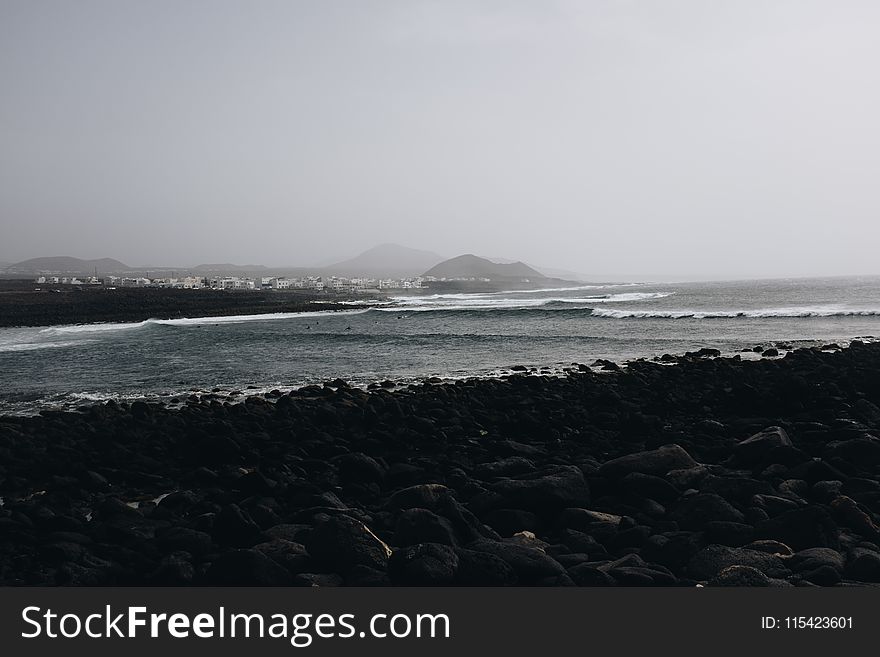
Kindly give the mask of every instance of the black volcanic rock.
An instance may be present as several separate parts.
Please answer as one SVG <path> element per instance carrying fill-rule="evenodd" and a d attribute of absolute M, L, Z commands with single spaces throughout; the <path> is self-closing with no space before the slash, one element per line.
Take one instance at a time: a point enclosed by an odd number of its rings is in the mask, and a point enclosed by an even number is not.
<path fill-rule="evenodd" d="M 815 547 L 827 547 L 837 550 L 839 545 L 837 526 L 828 512 L 820 506 L 812 506 L 784 512 L 777 516 L 764 521 L 756 526 L 756 535 L 762 538 L 777 540 L 790 546 L 797 551 Z"/>
<path fill-rule="evenodd" d="M 292 581 L 287 571 L 261 552 L 251 549 L 240 549 L 225 553 L 215 560 L 205 574 L 203 584 L 213 586 L 284 586 Z"/>
<path fill-rule="evenodd" d="M 737 443 L 734 448 L 734 455 L 740 460 L 744 462 L 754 462 L 759 460 L 765 456 L 768 452 L 776 448 L 783 447 L 793 447 L 791 440 L 785 430 L 779 427 L 769 427 L 756 434 Z"/>
<path fill-rule="evenodd" d="M 450 545 L 434 543 L 419 543 L 396 551 L 391 555 L 388 565 L 388 570 L 392 583 L 401 585 L 426 586 L 448 585 L 453 583 L 459 566 L 459 559 L 455 550 Z"/>
<path fill-rule="evenodd" d="M 563 466 L 544 473 L 529 475 L 514 479 L 505 479 L 491 485 L 491 489 L 503 499 L 502 506 L 530 510 L 540 513 L 558 509 L 588 505 L 590 500 L 589 487 L 581 470 L 573 466 Z"/>
<path fill-rule="evenodd" d="M 313 529 L 306 543 L 308 552 L 316 562 L 343 574 L 355 566 L 360 565 L 381 570 L 386 568 L 391 549 L 374 534 L 364 523 L 345 515 L 338 515 L 322 521 Z"/>
<path fill-rule="evenodd" d="M 699 580 L 709 580 L 715 577 L 725 569 L 731 566 L 747 566 L 755 569 L 769 577 L 784 577 L 790 573 L 781 559 L 774 555 L 745 548 L 734 548 L 718 545 L 710 545 L 696 554 L 688 563 L 687 570 L 690 576 Z"/>
<path fill-rule="evenodd" d="M 630 454 L 605 462 L 600 468 L 600 474 L 611 477 L 621 477 L 633 472 L 646 474 L 663 475 L 670 471 L 696 467 L 697 463 L 692 458 L 681 446 L 674 444 L 662 446 L 656 449 Z"/>
<path fill-rule="evenodd" d="M 315 386 L 286 395 L 250 396 L 245 403 L 195 398 L 178 410 L 155 404 L 114 403 L 28 417 L 0 417 L 0 584 L 108 586 L 230 584 L 320 586 L 384 586 L 388 584 L 658 586 L 709 584 L 723 586 L 832 586 L 880 582 L 880 465 L 875 457 L 880 426 L 880 344 L 859 343 L 841 350 L 792 349 L 781 359 L 678 358 L 670 367 L 647 361 L 631 362 L 615 373 L 569 372 L 560 379 L 534 374 L 367 391 Z"/>

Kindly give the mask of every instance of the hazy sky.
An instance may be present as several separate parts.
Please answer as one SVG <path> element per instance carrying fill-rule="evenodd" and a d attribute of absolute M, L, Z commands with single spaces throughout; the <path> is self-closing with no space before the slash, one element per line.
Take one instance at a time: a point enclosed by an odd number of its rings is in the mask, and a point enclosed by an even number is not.
<path fill-rule="evenodd" d="M 873 0 L 699 0 L 371 1 L 0 0 L 0 261 L 42 256 L 115 257 L 133 265 L 222 262 L 306 265 L 334 261 L 388 240 L 451 256 L 471 252 L 592 273 L 658 273 L 721 276 L 880 273 L 880 3 Z"/>

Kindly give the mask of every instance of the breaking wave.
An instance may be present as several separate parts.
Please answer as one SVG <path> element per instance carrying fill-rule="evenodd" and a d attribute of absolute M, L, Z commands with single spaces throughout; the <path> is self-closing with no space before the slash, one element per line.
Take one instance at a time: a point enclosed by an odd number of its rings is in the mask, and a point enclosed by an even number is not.
<path fill-rule="evenodd" d="M 565 307 L 624 302 L 633 302 L 670 297 L 674 292 L 631 292 L 623 293 L 578 297 L 542 298 L 531 299 L 513 298 L 493 298 L 489 295 L 454 294 L 405 297 L 395 297 L 396 305 L 377 307 L 373 309 L 388 312 L 411 311 L 415 312 L 442 311 L 551 309 L 555 306 Z"/>
<path fill-rule="evenodd" d="M 352 310 L 338 310 L 310 311 L 245 315 L 165 319 L 149 319 L 144 321 L 131 323 L 109 323 L 74 325 L 43 328 L 38 333 L 45 335 L 57 335 L 129 330 L 153 325 L 168 326 L 186 326 L 209 325 L 258 321 L 266 321 L 329 315 L 352 315 L 367 312 L 367 308 Z"/>
<path fill-rule="evenodd" d="M 820 317 L 863 317 L 880 316 L 880 309 L 844 309 L 837 307 L 791 307 L 787 308 L 777 308 L 742 310 L 648 310 L 596 308 L 591 310 L 591 316 L 618 319 L 639 318 L 664 318 L 669 319 L 692 318 L 696 319 L 717 318 L 797 318 Z"/>

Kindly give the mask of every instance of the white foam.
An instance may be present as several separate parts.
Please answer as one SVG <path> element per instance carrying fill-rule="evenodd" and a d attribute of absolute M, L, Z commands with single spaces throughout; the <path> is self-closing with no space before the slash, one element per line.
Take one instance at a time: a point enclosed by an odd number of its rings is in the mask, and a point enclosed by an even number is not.
<path fill-rule="evenodd" d="M 850 309 L 833 306 L 817 306 L 815 307 L 794 307 L 742 310 L 653 310 L 613 309 L 599 308 L 593 309 L 591 314 L 596 317 L 623 319 L 628 318 L 666 318 L 670 319 L 691 318 L 697 319 L 716 318 L 796 318 L 819 317 L 861 317 L 880 316 L 880 309 Z"/>
<path fill-rule="evenodd" d="M 366 313 L 370 308 L 335 311 L 333 310 L 307 311 L 240 315 L 163 319 L 149 319 L 144 321 L 131 323 L 102 323 L 49 327 L 38 330 L 40 334 L 47 335 L 89 333 L 98 332 L 130 330 L 152 325 L 180 326 L 201 325 L 279 320 L 301 317 L 306 317 L 332 315 L 348 315 Z"/>
<path fill-rule="evenodd" d="M 406 311 L 421 312 L 443 310 L 447 311 L 466 310 L 502 310 L 533 309 L 559 303 L 586 305 L 637 301 L 670 297 L 674 292 L 633 292 L 585 297 L 544 297 L 532 299 L 510 298 L 491 298 L 487 295 L 433 295 L 426 297 L 398 297 L 398 305 L 375 308 L 387 312 L 402 312 Z"/>
<path fill-rule="evenodd" d="M 16 352 L 35 351 L 44 349 L 59 348 L 74 346 L 95 342 L 95 340 L 80 340 L 76 341 L 40 342 L 41 343 L 28 342 L 0 345 L 0 353 L 9 352 Z"/>
<path fill-rule="evenodd" d="M 672 296 L 673 292 L 664 293 L 660 292 L 642 293 L 622 293 L 603 296 L 599 297 L 569 298 L 555 299 L 551 302 L 572 303 L 612 303 L 638 301 L 652 299 L 657 299 Z"/>
<path fill-rule="evenodd" d="M 355 315 L 367 312 L 370 308 L 361 308 L 363 309 L 332 311 L 334 310 L 316 311 L 308 311 L 246 315 L 239 315 L 211 317 L 182 318 L 159 320 L 148 320 L 149 322 L 161 325 L 178 326 L 205 325 L 228 323 L 236 323 L 258 321 L 270 321 L 306 317 L 337 315 Z"/>
<path fill-rule="evenodd" d="M 85 333 L 111 331 L 127 330 L 144 327 L 153 320 L 144 320 L 146 321 L 131 323 L 103 323 L 72 325 L 58 326 L 41 329 L 39 333 L 46 335 Z"/>

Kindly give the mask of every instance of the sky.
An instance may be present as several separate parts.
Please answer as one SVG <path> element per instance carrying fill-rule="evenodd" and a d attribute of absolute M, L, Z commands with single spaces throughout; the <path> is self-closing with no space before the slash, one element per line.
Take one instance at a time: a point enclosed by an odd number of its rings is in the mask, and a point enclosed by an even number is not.
<path fill-rule="evenodd" d="M 117 258 L 130 265 L 191 265 L 206 262 L 318 265 L 340 260 L 380 243 L 393 242 L 450 256 L 470 252 L 598 275 L 740 277 L 877 274 L 880 239 L 880 4 L 871 0 L 532 0 L 313 0 L 0 1 L 0 262 L 50 255 Z"/>

